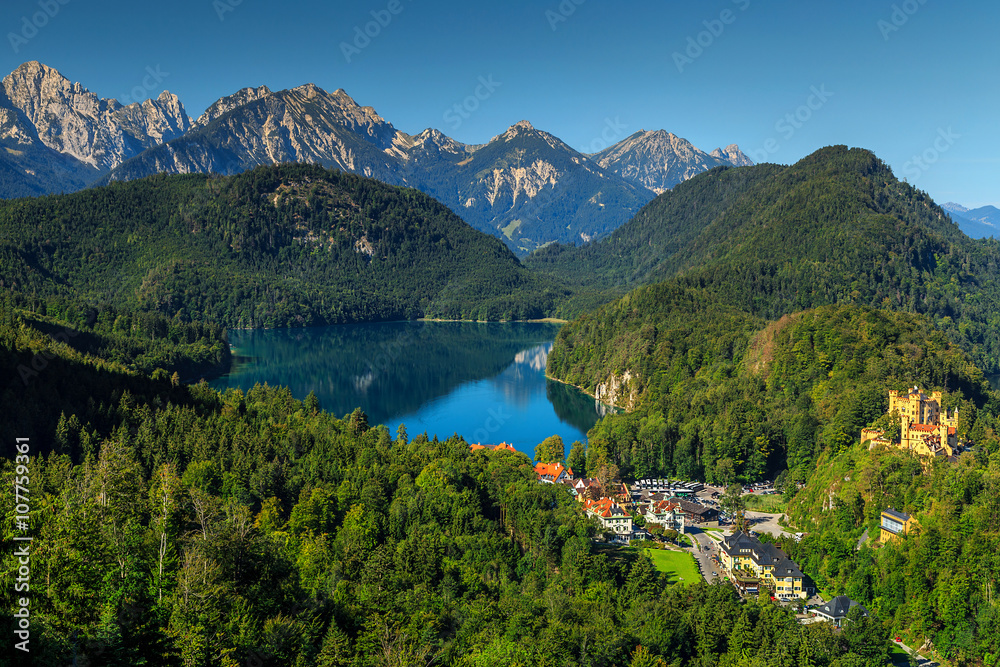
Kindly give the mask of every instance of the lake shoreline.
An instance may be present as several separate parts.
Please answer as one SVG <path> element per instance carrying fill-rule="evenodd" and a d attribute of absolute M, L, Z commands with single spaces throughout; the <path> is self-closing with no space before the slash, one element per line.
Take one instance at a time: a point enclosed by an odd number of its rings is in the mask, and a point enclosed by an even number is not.
<path fill-rule="evenodd" d="M 608 402 L 598 398 L 588 390 L 582 387 L 562 380 L 549 374 L 546 369 L 545 375 L 546 379 L 552 380 L 561 384 L 575 388 L 590 397 L 613 409 L 622 411 L 623 413 L 627 413 L 626 409 L 620 406 Z"/>
<path fill-rule="evenodd" d="M 517 320 L 483 320 L 427 318 L 422 317 L 411 320 L 362 321 L 344 322 L 333 324 L 318 324 L 295 327 L 226 327 L 227 330 L 236 331 L 258 331 L 289 330 L 360 324 L 385 324 L 419 322 L 456 322 L 489 324 L 530 323 L 567 324 L 569 320 L 551 317 L 537 319 Z"/>
<path fill-rule="evenodd" d="M 523 320 L 480 320 L 458 319 L 419 318 L 411 321 L 430 322 L 455 322 L 478 323 L 488 324 L 493 323 L 500 323 L 504 324 L 513 323 L 537 323 L 560 324 L 565 324 L 570 321 L 557 318 L 547 318 Z"/>

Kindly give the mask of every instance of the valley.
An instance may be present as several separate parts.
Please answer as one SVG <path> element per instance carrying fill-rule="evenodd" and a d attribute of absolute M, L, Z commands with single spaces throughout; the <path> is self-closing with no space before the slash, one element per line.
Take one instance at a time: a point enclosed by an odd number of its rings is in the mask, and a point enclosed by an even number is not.
<path fill-rule="evenodd" d="M 996 208 L 939 204 L 868 149 L 831 144 L 788 164 L 754 164 L 734 143 L 706 152 L 667 130 L 639 130 L 589 154 L 522 119 L 480 145 L 462 143 L 433 128 L 409 135 L 344 92 L 307 84 L 276 91 L 258 84 L 217 99 L 192 121 L 176 94 L 129 102 L 103 98 L 35 60 L 5 76 L 0 93 L 0 414 L 8 541 L 30 541 L 30 626 L 5 615 L 5 630 L 28 633 L 36 664 L 167 665 L 171 667 L 443 665 L 682 665 L 884 666 L 894 637 L 952 666 L 992 666 L 1000 655 L 1000 604 L 995 599 L 1000 541 L 1000 394 L 990 382 L 1000 370 L 1000 241 L 993 237 Z M 811 592 L 866 610 L 808 624 L 802 605 Z M 685 536 L 692 524 L 702 578 L 670 543 Z M 20 561 L 7 549 L 1 584 L 14 589 Z M 721 510 L 731 525 L 725 538 L 706 529 Z M 753 530 L 754 509 L 767 508 L 770 532 Z M 748 487 L 764 481 L 769 494 L 747 506 Z M 706 482 L 722 497 L 688 500 Z"/>

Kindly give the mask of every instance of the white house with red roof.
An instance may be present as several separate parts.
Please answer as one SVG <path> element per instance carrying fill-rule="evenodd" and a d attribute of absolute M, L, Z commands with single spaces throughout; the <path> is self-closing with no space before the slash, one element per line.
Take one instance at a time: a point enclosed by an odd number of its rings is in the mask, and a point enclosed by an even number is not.
<path fill-rule="evenodd" d="M 598 500 L 585 500 L 584 509 L 588 515 L 597 518 L 605 530 L 614 533 L 622 539 L 629 540 L 633 533 L 633 518 L 616 502 L 610 498 L 602 498 Z"/>
<path fill-rule="evenodd" d="M 537 463 L 534 468 L 540 482 L 549 483 L 561 483 L 573 481 L 573 473 L 572 469 L 566 467 L 562 464 L 557 462 L 555 463 Z"/>

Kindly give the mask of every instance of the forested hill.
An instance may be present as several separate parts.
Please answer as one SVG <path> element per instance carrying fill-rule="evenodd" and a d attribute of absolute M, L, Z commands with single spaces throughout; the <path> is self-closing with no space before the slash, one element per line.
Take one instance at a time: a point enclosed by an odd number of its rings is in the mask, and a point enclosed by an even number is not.
<path fill-rule="evenodd" d="M 888 411 L 887 391 L 914 385 L 945 390 L 947 407 L 961 406 L 960 435 L 971 434 L 980 445 L 989 432 L 978 420 L 992 428 L 997 415 L 980 412 L 993 396 L 981 371 L 924 316 L 852 306 L 826 306 L 790 315 L 770 323 L 714 301 L 703 292 L 665 283 L 639 289 L 622 299 L 563 327 L 548 360 L 548 373 L 594 393 L 599 385 L 618 391 L 610 398 L 631 408 L 631 413 L 605 416 L 589 434 L 588 471 L 612 462 L 625 477 L 674 476 L 725 483 L 738 479 L 752 482 L 789 471 L 794 479 L 805 480 L 822 453 L 843 451 L 859 438 L 860 430 Z"/>
<path fill-rule="evenodd" d="M 583 248 L 550 247 L 531 256 L 530 267 L 600 289 L 630 289 L 638 285 L 676 277 L 681 285 L 703 288 L 717 300 L 768 319 L 823 304 L 850 303 L 928 314 L 985 369 L 1000 369 L 1000 241 L 969 239 L 927 195 L 896 179 L 889 168 L 869 151 L 838 146 L 825 148 L 788 167 L 772 165 L 715 169 L 700 175 L 657 198 L 607 240 Z"/>
<path fill-rule="evenodd" d="M 535 318 L 549 313 L 558 294 L 542 286 L 548 280 L 529 273 L 501 242 L 473 229 L 439 203 L 417 191 L 389 186 L 370 179 L 306 165 L 263 167 L 234 177 L 161 176 L 64 195 L 0 202 L 0 274 L 4 287 L 39 296 L 61 295 L 162 314 L 185 321 L 213 320 L 229 327 L 286 326 L 415 318 L 419 316 L 500 320 Z"/>

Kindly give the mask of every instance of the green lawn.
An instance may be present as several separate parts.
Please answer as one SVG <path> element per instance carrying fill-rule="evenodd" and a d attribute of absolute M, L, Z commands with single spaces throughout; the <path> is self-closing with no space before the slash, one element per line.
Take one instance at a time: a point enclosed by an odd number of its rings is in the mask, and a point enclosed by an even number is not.
<path fill-rule="evenodd" d="M 784 513 L 786 504 L 782 495 L 778 494 L 761 495 L 759 494 L 745 494 L 743 497 L 746 503 L 746 509 L 752 511 L 771 513 Z"/>
<path fill-rule="evenodd" d="M 910 655 L 895 642 L 890 642 L 890 659 L 893 659 L 896 655 L 904 657 Z"/>
<path fill-rule="evenodd" d="M 680 582 L 686 584 L 694 584 L 700 580 L 701 576 L 694 558 L 690 553 L 676 551 L 652 549 L 646 549 L 646 554 L 650 556 L 653 563 L 658 570 L 667 574 L 672 582 Z"/>

